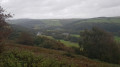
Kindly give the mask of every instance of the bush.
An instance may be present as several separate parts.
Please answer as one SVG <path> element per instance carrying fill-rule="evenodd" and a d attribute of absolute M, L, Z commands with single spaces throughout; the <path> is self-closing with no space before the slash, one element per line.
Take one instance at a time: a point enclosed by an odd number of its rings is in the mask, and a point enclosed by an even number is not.
<path fill-rule="evenodd" d="M 0 44 L 0 55 L 4 50 L 4 45 L 2 44 Z"/>
<path fill-rule="evenodd" d="M 69 57 L 74 58 L 75 56 L 71 53 L 67 52 L 67 53 L 62 54 L 66 56 Z"/>
<path fill-rule="evenodd" d="M 66 62 L 62 63 L 61 62 L 56 60 L 57 59 L 53 59 L 51 58 L 38 55 L 37 56 L 33 53 L 29 51 L 15 50 L 11 50 L 13 51 L 8 51 L 1 54 L 0 57 L 0 66 L 3 67 L 73 67 L 73 64 L 67 64 Z"/>

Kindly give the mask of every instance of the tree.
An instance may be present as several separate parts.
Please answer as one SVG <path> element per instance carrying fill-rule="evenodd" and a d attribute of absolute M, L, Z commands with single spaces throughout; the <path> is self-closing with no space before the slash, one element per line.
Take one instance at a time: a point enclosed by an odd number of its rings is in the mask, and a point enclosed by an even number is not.
<path fill-rule="evenodd" d="M 119 59 L 120 60 L 119 58 L 120 54 L 119 56 L 119 51 L 115 41 L 114 42 L 114 38 L 112 34 L 101 29 L 95 27 L 93 28 L 91 29 L 93 30 L 85 30 L 85 31 L 80 33 L 80 37 L 81 35 L 79 45 L 82 46 L 83 46 L 85 55 L 91 58 L 93 58 L 100 59 L 100 60 L 109 62 L 118 63 Z"/>
<path fill-rule="evenodd" d="M 0 6 L 0 42 L 1 42 L 5 39 L 7 38 L 11 31 L 10 26 L 7 24 L 6 19 L 7 19 L 11 17 L 13 17 L 9 14 L 4 14 L 5 10 Z"/>
<path fill-rule="evenodd" d="M 31 34 L 30 34 L 26 32 L 22 32 L 18 38 L 17 42 L 21 44 L 28 45 L 33 45 L 34 43 L 34 39 Z"/>
<path fill-rule="evenodd" d="M 6 19 L 11 18 L 9 17 L 13 17 L 9 14 L 5 14 L 5 10 L 0 6 L 0 54 L 3 50 L 3 43 L 2 42 L 8 37 L 11 32 L 11 29 L 9 25 L 7 24 Z"/>

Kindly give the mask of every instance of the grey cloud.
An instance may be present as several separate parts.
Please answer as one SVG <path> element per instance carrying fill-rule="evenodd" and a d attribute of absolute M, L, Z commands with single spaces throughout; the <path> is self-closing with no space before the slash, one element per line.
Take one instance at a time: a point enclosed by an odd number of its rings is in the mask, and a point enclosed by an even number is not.
<path fill-rule="evenodd" d="M 88 18 L 92 17 L 107 16 L 120 16 L 120 0 L 0 0 L 0 1 L 2 5 L 8 12 L 13 12 L 11 13 L 15 14 L 14 18 L 37 18 L 35 19 L 40 18 Z"/>

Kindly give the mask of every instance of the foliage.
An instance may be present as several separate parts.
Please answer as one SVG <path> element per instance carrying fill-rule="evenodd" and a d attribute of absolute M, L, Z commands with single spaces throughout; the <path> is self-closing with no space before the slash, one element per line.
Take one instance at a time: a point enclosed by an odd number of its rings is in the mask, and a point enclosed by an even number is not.
<path fill-rule="evenodd" d="M 7 37 L 8 37 L 8 34 L 9 36 L 11 29 L 10 31 L 10 26 L 6 23 L 6 19 L 12 16 L 9 14 L 4 14 L 5 10 L 0 6 L 0 41 L 1 41 Z"/>
<path fill-rule="evenodd" d="M 50 58 L 48 56 L 48 58 L 41 55 L 36 55 L 29 51 L 17 50 L 16 48 L 15 50 L 7 51 L 1 54 L 0 57 L 0 66 L 3 67 L 73 67 L 73 65 L 72 64 L 62 63 L 60 62 L 62 61 L 57 61 L 56 59 Z"/>
<path fill-rule="evenodd" d="M 46 37 L 42 36 L 38 36 L 37 38 L 36 36 L 35 43 L 36 45 L 46 48 L 56 49 L 60 50 L 62 46 L 65 46 L 63 44 L 52 39 L 50 39 Z"/>
<path fill-rule="evenodd" d="M 71 48 L 67 47 L 62 43 L 59 41 L 53 40 L 55 39 L 50 39 L 46 37 L 42 36 L 38 36 L 37 38 L 36 36 L 34 43 L 39 46 L 41 47 L 53 49 L 59 50 L 72 51 L 73 53 L 73 50 Z"/>
<path fill-rule="evenodd" d="M 34 37 L 30 34 L 26 32 L 22 32 L 18 38 L 17 41 L 18 43 L 26 45 L 33 45 L 34 43 Z"/>
<path fill-rule="evenodd" d="M 68 52 L 64 53 L 63 55 L 73 58 L 75 57 L 72 53 Z"/>
<path fill-rule="evenodd" d="M 9 25 L 7 24 L 6 19 L 11 18 L 9 17 L 13 17 L 9 14 L 5 14 L 4 12 L 6 11 L 0 6 L 0 53 L 3 51 L 3 43 L 1 43 L 2 42 L 6 39 L 11 32 L 11 29 Z"/>
<path fill-rule="evenodd" d="M 116 42 L 114 41 L 114 37 L 109 33 L 101 29 L 95 27 L 93 28 L 91 29 L 93 30 L 85 30 L 85 31 L 80 33 L 81 38 L 80 36 L 80 42 L 79 43 L 80 47 L 83 47 L 84 49 L 84 51 L 85 55 L 91 58 L 95 58 L 105 61 L 113 63 L 118 63 L 120 61 L 120 57 L 118 48 Z"/>

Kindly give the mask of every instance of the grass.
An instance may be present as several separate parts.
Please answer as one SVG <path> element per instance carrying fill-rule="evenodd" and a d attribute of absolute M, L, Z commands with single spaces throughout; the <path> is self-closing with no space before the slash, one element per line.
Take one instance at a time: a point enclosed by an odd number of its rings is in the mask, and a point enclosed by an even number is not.
<path fill-rule="evenodd" d="M 80 35 L 75 34 L 71 34 L 71 36 L 76 37 L 80 37 Z"/>
<path fill-rule="evenodd" d="M 116 36 L 114 37 L 117 42 L 120 42 L 120 37 Z"/>
<path fill-rule="evenodd" d="M 79 47 L 78 43 L 74 43 L 69 41 L 61 40 L 59 41 L 61 42 L 68 47 Z"/>

